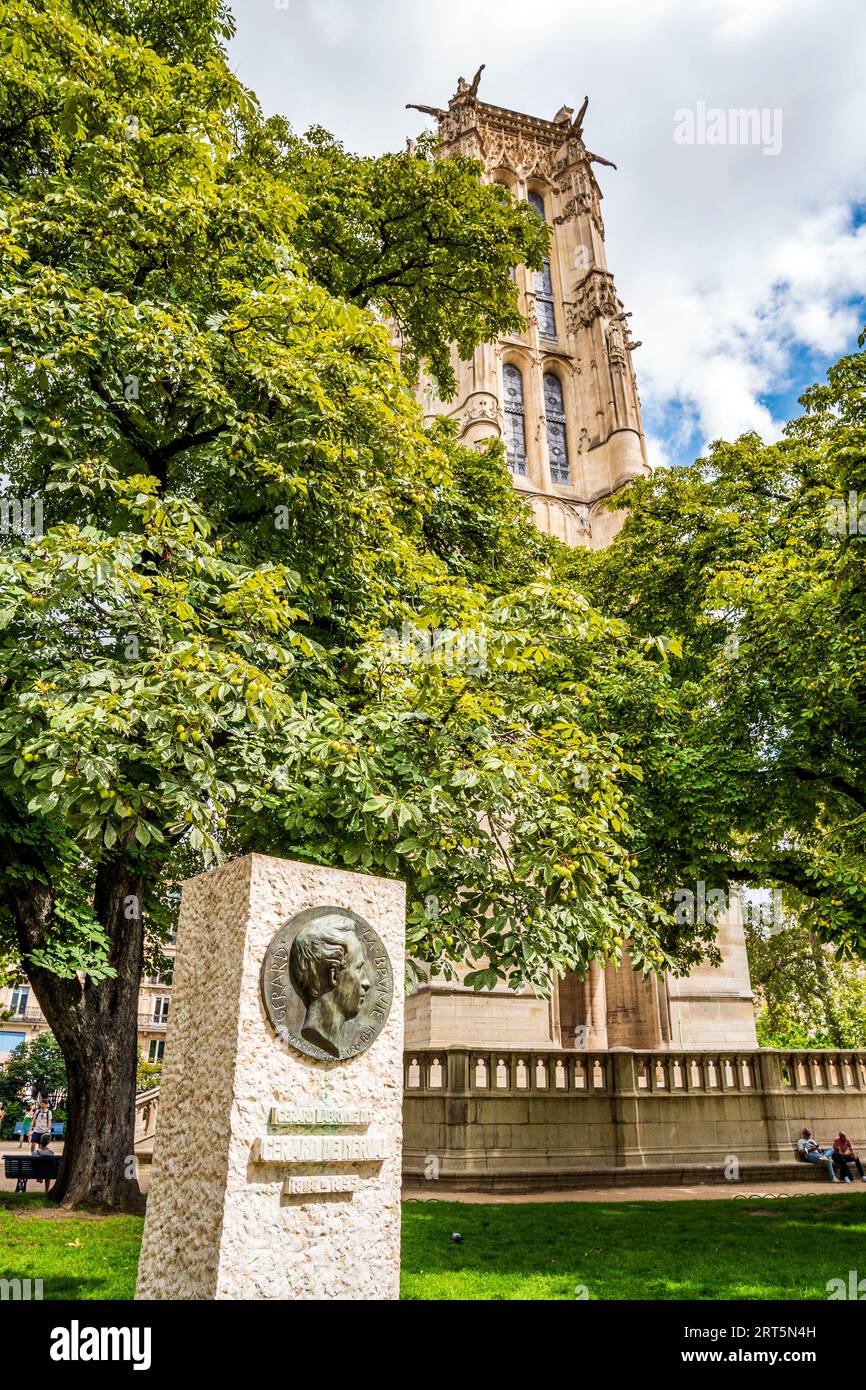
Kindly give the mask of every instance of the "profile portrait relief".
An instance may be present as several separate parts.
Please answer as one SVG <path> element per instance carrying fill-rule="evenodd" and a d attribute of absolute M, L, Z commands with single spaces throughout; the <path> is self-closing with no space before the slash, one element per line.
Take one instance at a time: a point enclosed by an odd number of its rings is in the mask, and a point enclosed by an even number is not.
<path fill-rule="evenodd" d="M 325 917 L 302 928 L 294 938 L 289 955 L 289 975 L 292 986 L 303 1001 L 306 1012 L 300 1032 L 306 1040 L 337 1058 L 340 1054 L 345 1024 L 356 1017 L 372 982 L 367 972 L 365 954 L 354 928 L 337 917 Z"/>
<path fill-rule="evenodd" d="M 329 905 L 304 909 L 277 930 L 265 953 L 261 974 L 261 992 L 265 1013 L 279 1039 L 304 1054 L 320 1061 L 347 1060 L 368 1048 L 386 1023 L 393 999 L 393 974 L 390 959 L 381 938 L 371 925 L 351 909 Z"/>

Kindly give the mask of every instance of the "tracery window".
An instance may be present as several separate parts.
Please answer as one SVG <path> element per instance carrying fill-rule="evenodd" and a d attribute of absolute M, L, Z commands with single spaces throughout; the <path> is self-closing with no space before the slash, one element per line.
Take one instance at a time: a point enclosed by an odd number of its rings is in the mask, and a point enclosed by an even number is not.
<path fill-rule="evenodd" d="M 544 260 L 542 271 L 535 273 L 536 313 L 540 337 L 556 340 L 556 322 L 553 301 L 553 292 L 550 265 L 549 260 Z M 542 221 L 545 221 L 545 209 L 543 196 L 530 189 L 527 193 L 527 202 L 535 209 Z"/>
<path fill-rule="evenodd" d="M 553 293 L 550 264 L 549 260 L 545 260 L 543 264 L 543 270 L 535 273 L 535 285 L 536 313 L 539 333 L 542 338 L 555 340 L 557 335 L 553 299 Z"/>
<path fill-rule="evenodd" d="M 552 481 L 558 483 L 570 483 L 570 478 L 567 441 L 567 431 L 561 380 L 557 375 L 549 372 L 544 374 L 543 383 L 549 460 Z"/>
<path fill-rule="evenodd" d="M 503 386 L 506 454 L 507 461 L 510 471 L 517 476 L 527 476 L 528 470 L 527 461 L 524 396 L 522 375 L 518 367 L 508 363 L 503 369 Z"/>

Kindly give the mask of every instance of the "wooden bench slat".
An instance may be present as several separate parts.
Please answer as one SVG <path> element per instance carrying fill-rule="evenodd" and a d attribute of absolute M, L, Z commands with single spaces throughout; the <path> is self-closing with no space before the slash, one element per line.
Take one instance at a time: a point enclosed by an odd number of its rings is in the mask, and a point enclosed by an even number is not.
<path fill-rule="evenodd" d="M 59 1171 L 61 1159 L 59 1155 L 54 1155 L 40 1159 L 27 1155 L 4 1155 L 5 1174 L 6 1178 L 40 1178 L 56 1176 Z"/>

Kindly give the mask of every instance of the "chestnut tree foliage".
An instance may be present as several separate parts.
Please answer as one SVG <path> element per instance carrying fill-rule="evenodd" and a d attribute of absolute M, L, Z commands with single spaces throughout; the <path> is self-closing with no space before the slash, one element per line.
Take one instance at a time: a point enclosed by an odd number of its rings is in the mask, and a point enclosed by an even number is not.
<path fill-rule="evenodd" d="M 784 913 L 779 929 L 770 931 L 752 923 L 746 933 L 751 980 L 759 1009 L 756 1022 L 759 1045 L 778 1048 L 862 1048 L 866 1042 L 866 969 L 861 959 L 838 959 L 832 945 L 820 942 L 798 913 Z"/>
<path fill-rule="evenodd" d="M 602 617 L 551 565 L 556 547 L 538 535 L 513 494 L 500 450 L 466 451 L 447 422 L 426 429 L 410 383 L 421 360 L 448 386 L 447 341 L 464 351 L 519 322 L 509 266 L 540 263 L 545 229 L 465 161 L 436 163 L 428 146 L 378 160 L 354 160 L 320 132 L 299 140 L 281 120 L 267 120 L 229 70 L 221 47 L 232 21 L 217 0 L 0 0 L 0 431 L 7 521 L 28 498 L 42 502 L 43 528 L 2 537 L 0 564 L 0 933 L 30 978 L 69 1067 L 70 1119 L 58 1198 L 118 1202 L 131 1143 L 138 984 L 171 919 L 180 880 L 224 858 L 256 850 L 404 877 L 409 884 L 409 950 L 426 968 L 450 970 L 468 958 L 472 985 L 549 988 L 551 973 L 619 956 L 626 938 L 638 967 L 685 969 L 705 948 L 699 933 L 683 933 L 641 886 L 630 838 L 631 801 L 641 773 L 605 712 L 605 691 L 626 684 L 649 712 L 667 679 L 663 643 Z M 392 639 L 407 627 L 414 657 Z"/>
<path fill-rule="evenodd" d="M 635 848 L 645 889 L 662 893 L 664 883 L 726 889 L 732 881 L 758 888 L 779 888 L 818 967 L 823 959 L 818 943 L 831 945 L 837 958 L 866 958 L 866 365 L 863 336 L 859 350 L 842 358 L 800 401 L 803 411 L 770 446 L 751 433 L 732 443 L 720 441 L 691 467 L 661 470 L 629 490 L 626 526 L 605 553 L 566 556 L 562 569 L 637 638 L 662 630 L 675 642 L 678 655 L 666 668 L 658 727 L 646 722 L 627 687 L 612 686 L 606 712 L 622 731 L 626 754 L 640 760 L 645 777 L 632 804 Z"/>

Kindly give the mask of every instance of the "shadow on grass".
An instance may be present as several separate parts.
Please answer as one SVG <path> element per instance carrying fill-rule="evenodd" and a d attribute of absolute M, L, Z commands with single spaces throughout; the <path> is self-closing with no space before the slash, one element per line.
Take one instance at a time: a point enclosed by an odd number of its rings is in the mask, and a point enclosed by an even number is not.
<path fill-rule="evenodd" d="M 624 1300 L 826 1299 L 829 1279 L 848 1281 L 849 1271 L 866 1270 L 866 1190 L 834 1197 L 796 1197 L 767 1204 L 732 1201 L 515 1204 L 404 1203 L 402 1297 L 411 1300 L 572 1300 L 577 1298 Z M 0 1194 L 0 1279 L 42 1279 L 43 1299 L 132 1299 L 143 1221 L 137 1216 L 61 1213 L 41 1194 Z M 452 1232 L 460 1232 L 463 1243 L 452 1243 Z"/>

